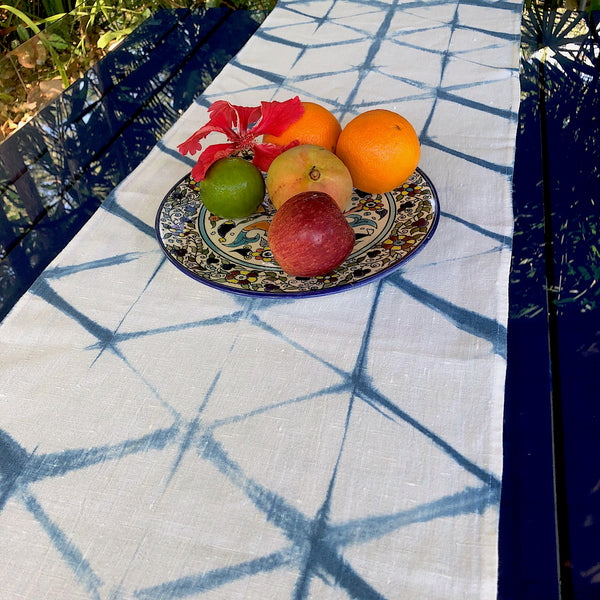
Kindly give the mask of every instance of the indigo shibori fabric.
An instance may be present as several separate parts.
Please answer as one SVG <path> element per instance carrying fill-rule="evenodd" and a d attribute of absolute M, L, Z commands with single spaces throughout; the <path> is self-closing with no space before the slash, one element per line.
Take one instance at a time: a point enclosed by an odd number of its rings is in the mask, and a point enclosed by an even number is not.
<path fill-rule="evenodd" d="M 0 326 L 0 598 L 92 599 L 323 600 L 491 600 L 496 594 L 508 284 L 512 229 L 511 186 L 519 96 L 518 71 L 521 6 L 520 2 L 388 0 L 281 0 L 261 28 L 40 277 Z M 155 236 L 154 220 L 162 199 L 195 162 L 177 153 L 177 146 L 207 121 L 207 107 L 220 98 L 245 107 L 296 96 L 326 106 L 344 124 L 362 111 L 381 107 L 399 112 L 413 124 L 423 145 L 420 167 L 434 183 L 440 202 L 440 220 L 433 239 L 413 258 L 385 277 L 342 293 L 305 298 L 271 298 L 237 295 L 202 285 L 169 263 Z"/>

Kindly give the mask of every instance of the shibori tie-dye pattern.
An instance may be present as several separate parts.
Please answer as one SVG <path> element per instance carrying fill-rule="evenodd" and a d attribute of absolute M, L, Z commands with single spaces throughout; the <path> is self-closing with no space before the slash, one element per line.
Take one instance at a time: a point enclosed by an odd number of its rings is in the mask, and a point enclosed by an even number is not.
<path fill-rule="evenodd" d="M 0 326 L 0 597 L 38 599 L 266 599 L 487 599 L 495 597 L 506 337 L 507 286 L 511 239 L 511 180 L 518 101 L 519 4 L 507 2 L 381 2 L 324 0 L 316 2 L 281 1 L 254 37 L 48 269 Z M 363 110 L 378 106 L 400 112 L 415 125 L 424 146 L 420 165 L 437 187 L 442 211 L 437 233 L 425 249 L 400 270 L 370 285 L 339 294 L 307 299 L 266 299 L 231 295 L 202 285 L 176 270 L 163 255 L 154 236 L 154 216 L 163 196 L 195 161 L 178 155 L 175 147 L 206 121 L 206 107 L 221 97 L 242 105 L 296 95 L 328 106 L 344 123 Z"/>

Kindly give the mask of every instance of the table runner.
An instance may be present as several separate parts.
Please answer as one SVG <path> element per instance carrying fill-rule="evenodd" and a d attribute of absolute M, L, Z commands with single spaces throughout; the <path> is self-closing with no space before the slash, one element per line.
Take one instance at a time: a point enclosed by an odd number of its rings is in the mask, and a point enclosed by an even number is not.
<path fill-rule="evenodd" d="M 512 225 L 511 178 L 518 107 L 519 3 L 478 1 L 426 2 L 326 0 L 313 2 L 280 1 L 257 33 L 43 274 L 0 326 L 0 596 L 4 598 L 156 598 L 483 599 L 496 597 L 498 516 L 502 461 L 502 423 L 506 353 L 507 294 Z M 399 270 L 374 283 L 338 294 L 300 299 L 268 299 L 233 295 L 199 284 L 168 263 L 155 239 L 153 223 L 161 199 L 192 165 L 175 148 L 207 120 L 207 107 L 217 98 L 248 106 L 295 96 L 326 105 L 344 124 L 361 111 L 377 107 L 398 111 L 413 123 L 423 144 L 420 166 L 436 185 L 441 205 L 440 225 L 427 247 Z"/>

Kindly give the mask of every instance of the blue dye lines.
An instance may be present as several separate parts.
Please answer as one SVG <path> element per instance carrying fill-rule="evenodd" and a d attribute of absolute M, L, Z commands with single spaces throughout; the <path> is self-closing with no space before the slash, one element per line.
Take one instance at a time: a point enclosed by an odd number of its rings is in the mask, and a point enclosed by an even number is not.
<path fill-rule="evenodd" d="M 115 268 L 142 259 L 145 253 L 131 252 L 76 265 L 61 266 L 46 271 L 31 291 L 80 326 L 93 338 L 86 349 L 95 354 L 91 367 L 107 349 L 147 388 L 149 400 L 160 399 L 171 424 L 154 429 L 146 435 L 90 448 L 69 448 L 61 452 L 41 454 L 27 452 L 7 431 L 0 430 L 0 512 L 10 499 L 21 503 L 41 526 L 80 586 L 93 598 L 106 597 L 101 588 L 106 584 L 67 533 L 47 516 L 42 501 L 28 489 L 32 483 L 141 453 L 168 450 L 175 452 L 164 488 L 176 477 L 184 456 L 191 455 L 214 466 L 218 473 L 247 498 L 268 523 L 282 532 L 285 542 L 279 550 L 221 568 L 196 573 L 129 592 L 114 590 L 114 600 L 133 596 L 140 599 L 183 598 L 198 595 L 245 578 L 282 569 L 295 569 L 297 575 L 292 600 L 308 599 L 313 579 L 344 589 L 349 597 L 359 600 L 387 600 L 344 559 L 343 549 L 382 538 L 411 524 L 460 515 L 480 514 L 499 503 L 500 481 L 402 408 L 402 398 L 387 396 L 378 389 L 367 368 L 373 330 L 382 298 L 391 285 L 429 309 L 440 314 L 453 326 L 490 343 L 491 352 L 506 358 L 506 329 L 499 322 L 459 306 L 416 285 L 399 272 L 375 284 L 356 361 L 346 370 L 285 334 L 263 316 L 270 308 L 303 300 L 236 298 L 237 306 L 217 316 L 132 331 L 122 331 L 122 327 L 165 261 L 148 270 L 148 281 L 116 327 L 110 328 L 78 309 L 51 286 L 52 281 L 100 268 Z M 125 342 L 154 335 L 231 324 L 248 325 L 311 359 L 332 374 L 330 384 L 310 392 L 212 421 L 206 419 L 206 408 L 218 386 L 224 365 L 218 366 L 206 395 L 197 399 L 198 411 L 188 419 L 161 397 L 155 386 L 129 363 Z M 461 470 L 473 476 L 474 484 L 461 490 L 394 514 L 372 515 L 332 525 L 331 504 L 352 414 L 360 402 L 393 422 L 411 427 L 453 462 Z M 363 60 L 351 69 L 331 70 L 296 78 L 241 63 L 238 56 L 230 64 L 261 79 L 254 89 L 275 94 L 283 89 L 307 97 L 301 86 L 306 79 L 356 73 L 356 82 L 345 98 L 329 99 L 340 119 L 371 106 L 372 102 L 356 103 L 368 74 L 384 75 L 378 65 L 384 40 L 415 50 L 401 32 L 393 32 L 394 17 L 402 12 L 445 5 L 455 6 L 451 20 L 434 26 L 448 28 L 448 44 L 444 51 L 422 48 L 426 54 L 439 53 L 440 75 L 435 85 L 398 76 L 389 76 L 415 93 L 398 96 L 403 100 L 419 99 L 432 105 L 421 134 L 422 144 L 510 178 L 511 169 L 465 151 L 448 147 L 433 135 L 430 128 L 440 101 L 452 102 L 464 109 L 514 122 L 517 114 L 459 96 L 460 91 L 476 83 L 444 86 L 444 73 L 452 57 L 452 35 L 463 26 L 459 18 L 461 6 L 492 6 L 500 11 L 520 12 L 521 4 L 480 0 L 392 2 L 356 0 L 352 4 L 381 14 L 380 25 L 374 34 L 348 28 L 348 39 L 329 43 L 316 38 L 312 45 L 286 41 L 286 31 L 265 25 L 255 35 L 265 41 L 295 49 L 297 63 L 312 49 L 337 52 L 345 45 L 369 44 Z M 348 402 L 344 432 L 320 509 L 314 517 L 306 516 L 288 500 L 249 476 L 215 436 L 219 429 L 233 423 L 250 422 L 253 417 L 283 407 L 335 395 Z M 280 1 L 279 10 L 301 12 L 316 32 L 327 23 L 347 27 L 335 19 L 336 0 L 320 16 L 308 14 L 306 2 Z M 155 237 L 154 229 L 121 206 L 113 195 L 101 207 L 127 222 L 145 235 Z M 509 249 L 511 239 L 444 212 L 445 216 Z M 196 160 L 182 156 L 159 141 L 159 150 L 191 167 Z M 517 40 L 510 34 L 481 31 L 503 44 Z M 196 102 L 206 107 L 211 103 L 207 93 Z"/>

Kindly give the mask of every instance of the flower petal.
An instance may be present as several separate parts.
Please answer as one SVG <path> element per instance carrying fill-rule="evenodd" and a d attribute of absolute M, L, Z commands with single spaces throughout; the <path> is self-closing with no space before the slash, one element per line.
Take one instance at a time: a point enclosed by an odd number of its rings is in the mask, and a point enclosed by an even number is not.
<path fill-rule="evenodd" d="M 217 160 L 231 155 L 235 149 L 235 145 L 230 143 L 220 144 L 212 145 L 206 148 L 199 157 L 197 163 L 193 168 L 191 172 L 192 178 L 196 181 L 202 181 L 205 177 L 207 171 L 212 164 Z"/>
<path fill-rule="evenodd" d="M 230 142 L 236 142 L 240 141 L 241 133 L 246 134 L 249 122 L 254 123 L 260 118 L 261 112 L 260 107 L 246 107 L 236 106 L 224 100 L 218 100 L 211 104 L 208 110 L 210 116 L 208 122 L 191 136 L 184 142 L 178 146 L 179 152 L 184 156 L 187 154 L 194 154 L 202 149 L 200 141 L 211 133 L 215 132 L 225 134 Z M 235 131 L 234 127 L 238 127 L 238 131 Z"/>
<path fill-rule="evenodd" d="M 294 141 L 285 146 L 280 146 L 273 144 L 266 143 L 258 144 L 254 144 L 254 157 L 252 161 L 258 168 L 264 172 L 267 172 L 273 160 L 287 149 L 298 145 L 298 141 Z"/>
<path fill-rule="evenodd" d="M 237 135 L 233 128 L 237 124 L 238 116 L 233 105 L 226 101 L 222 100 L 219 100 L 212 103 L 208 110 L 210 117 L 209 124 L 220 127 L 223 133 L 225 133 L 230 140 Z"/>
<path fill-rule="evenodd" d="M 261 102 L 262 117 L 258 123 L 253 127 L 251 131 L 254 137 L 267 133 L 277 136 L 281 135 L 290 125 L 300 119 L 304 112 L 304 107 L 297 96 L 284 102 Z"/>
<path fill-rule="evenodd" d="M 238 133 L 240 137 L 244 136 L 247 133 L 249 126 L 255 124 L 261 117 L 261 107 L 253 107 L 233 106 L 238 115 L 237 123 L 236 124 L 238 128 Z"/>
<path fill-rule="evenodd" d="M 198 135 L 198 132 L 196 132 L 185 141 L 177 146 L 179 152 L 184 156 L 187 154 L 193 155 L 202 148 L 200 141 L 201 137 L 204 137 Z"/>
<path fill-rule="evenodd" d="M 178 145 L 179 152 L 184 156 L 187 154 L 194 154 L 202 149 L 201 140 L 213 132 L 223 133 L 229 137 L 229 132 L 223 129 L 220 125 L 216 125 L 210 121 L 208 123 L 198 130 L 184 142 Z"/>
<path fill-rule="evenodd" d="M 249 123 L 256 122 L 260 117 L 260 107 L 246 107 L 234 105 L 224 100 L 217 100 L 209 107 L 210 119 L 209 123 L 220 127 L 227 136 L 230 141 L 236 140 L 247 132 Z M 234 128 L 238 128 L 236 132 Z"/>

